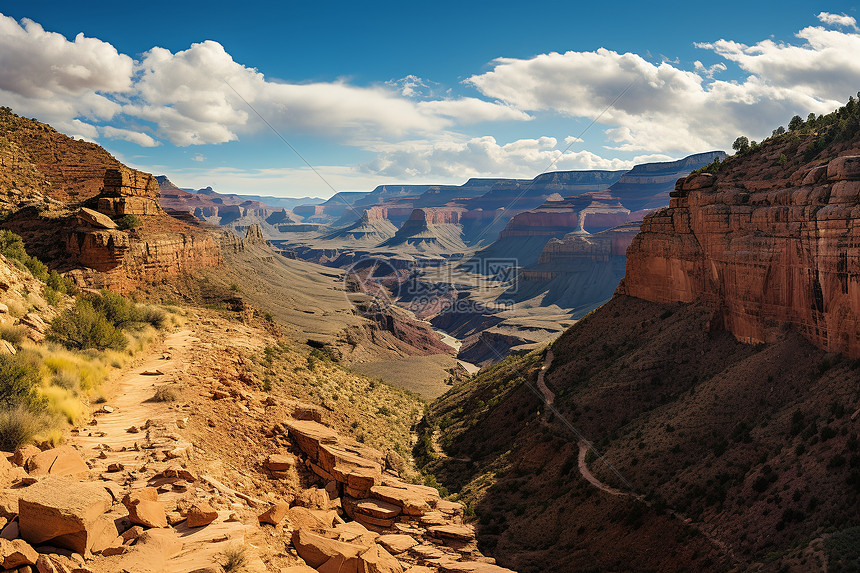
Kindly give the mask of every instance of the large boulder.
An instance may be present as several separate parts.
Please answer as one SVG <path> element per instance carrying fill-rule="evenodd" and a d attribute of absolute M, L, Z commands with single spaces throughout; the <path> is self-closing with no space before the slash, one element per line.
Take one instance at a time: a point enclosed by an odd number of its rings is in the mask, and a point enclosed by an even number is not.
<path fill-rule="evenodd" d="M 21 537 L 30 543 L 36 545 L 49 543 L 54 546 L 63 547 L 84 555 L 92 546 L 100 517 L 111 507 L 111 495 L 100 485 L 95 483 L 79 482 L 67 477 L 47 476 L 35 484 L 23 490 L 19 498 L 19 528 Z"/>
<path fill-rule="evenodd" d="M 111 218 L 104 214 L 88 208 L 81 208 L 77 214 L 77 219 L 81 224 L 106 229 L 118 229 L 118 226 Z"/>
<path fill-rule="evenodd" d="M 28 444 L 16 449 L 10 461 L 14 464 L 23 468 L 26 467 L 27 461 L 32 457 L 42 452 L 40 449 L 32 444 Z"/>
<path fill-rule="evenodd" d="M 163 503 L 159 502 L 156 488 L 146 487 L 128 494 L 123 498 L 122 502 L 129 511 L 129 518 L 132 523 L 149 527 L 167 527 L 168 523 Z"/>
<path fill-rule="evenodd" d="M 273 525 L 277 525 L 283 520 L 290 508 L 288 503 L 284 502 L 277 502 L 270 506 L 268 509 L 258 516 L 259 523 L 267 523 Z"/>
<path fill-rule="evenodd" d="M 30 457 L 27 461 L 27 469 L 29 474 L 38 476 L 43 475 L 72 476 L 84 476 L 89 472 L 89 468 L 75 449 L 69 446 L 61 446 L 43 451 Z"/>
<path fill-rule="evenodd" d="M 373 545 L 359 556 L 359 562 L 358 573 L 403 573 L 403 568 L 396 558 L 395 558 L 379 545 Z"/>
<path fill-rule="evenodd" d="M 315 421 L 299 420 L 290 420 L 285 423 L 290 435 L 297 443 L 302 450 L 312 459 L 317 459 L 318 453 L 319 444 L 335 444 L 338 440 L 338 436 L 335 431 Z"/>
<path fill-rule="evenodd" d="M 842 156 L 834 159 L 829 162 L 827 166 L 827 177 L 830 181 L 847 180 L 855 180 L 860 179 L 860 156 Z"/>
<path fill-rule="evenodd" d="M 205 502 L 198 502 L 191 507 L 188 512 L 187 515 L 186 525 L 191 528 L 204 526 L 210 524 L 218 518 L 218 513 L 212 506 Z"/>
<path fill-rule="evenodd" d="M 438 492 L 431 493 L 429 488 L 409 484 L 392 482 L 387 485 L 378 485 L 371 488 L 370 497 L 402 507 L 403 514 L 413 516 L 420 516 L 431 511 L 430 503 L 439 499 Z"/>
<path fill-rule="evenodd" d="M 7 488 L 20 479 L 26 476 L 26 473 L 23 468 L 14 465 L 7 460 L 4 456 L 0 456 L 0 488 Z"/>
<path fill-rule="evenodd" d="M 381 545 L 388 551 L 394 555 L 402 553 L 417 545 L 418 543 L 412 536 L 403 534 L 387 534 L 379 537 L 378 542 Z"/>

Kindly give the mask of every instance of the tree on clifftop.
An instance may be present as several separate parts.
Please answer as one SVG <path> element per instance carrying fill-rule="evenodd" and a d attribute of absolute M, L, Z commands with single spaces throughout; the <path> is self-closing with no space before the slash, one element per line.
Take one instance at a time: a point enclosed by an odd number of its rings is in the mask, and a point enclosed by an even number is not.
<path fill-rule="evenodd" d="M 795 131 L 803 125 L 804 121 L 799 115 L 793 116 L 788 125 L 789 131 Z"/>
<path fill-rule="evenodd" d="M 744 136 L 739 136 L 735 141 L 732 146 L 734 150 L 740 153 L 743 153 L 749 150 L 750 147 L 750 143 L 748 138 Z"/>

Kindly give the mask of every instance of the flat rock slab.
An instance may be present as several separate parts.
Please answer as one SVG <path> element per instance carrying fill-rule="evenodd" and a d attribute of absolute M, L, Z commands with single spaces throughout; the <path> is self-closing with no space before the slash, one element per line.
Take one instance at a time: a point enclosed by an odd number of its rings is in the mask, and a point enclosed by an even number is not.
<path fill-rule="evenodd" d="M 59 447 L 43 451 L 31 457 L 27 460 L 28 474 L 33 475 L 84 476 L 89 472 L 89 468 L 75 449 L 69 446 L 59 446 Z"/>
<path fill-rule="evenodd" d="M 384 486 L 380 485 L 370 488 L 370 494 L 373 498 L 393 504 L 401 507 L 404 514 L 414 516 L 418 516 L 423 515 L 431 510 L 429 503 L 428 496 L 422 491 L 405 485 L 401 487 Z"/>
<path fill-rule="evenodd" d="M 432 526 L 427 529 L 434 537 L 438 537 L 463 541 L 469 541 L 474 539 L 474 532 L 472 527 L 464 525 L 443 525 L 439 526 Z"/>
<path fill-rule="evenodd" d="M 294 533 L 292 539 L 293 545 L 301 558 L 309 565 L 319 570 L 321 566 L 332 560 L 340 562 L 345 565 L 357 567 L 359 555 L 368 549 L 364 546 L 342 542 L 316 534 L 306 529 L 300 529 Z"/>
<path fill-rule="evenodd" d="M 333 444 L 337 443 L 339 438 L 337 433 L 333 430 L 317 422 L 304 420 L 289 420 L 283 423 L 288 429 L 290 435 L 295 439 L 299 446 L 311 459 L 316 460 L 318 457 L 318 449 L 320 444 Z"/>
<path fill-rule="evenodd" d="M 380 536 L 377 541 L 381 545 L 392 554 L 396 555 L 404 552 L 419 544 L 412 536 L 403 534 L 390 534 Z"/>
<path fill-rule="evenodd" d="M 442 559 L 433 563 L 438 567 L 438 570 L 442 573 L 517 573 L 512 570 L 492 564 L 472 561 L 455 561 L 446 559 Z"/>
<path fill-rule="evenodd" d="M 19 499 L 19 528 L 21 537 L 33 545 L 49 544 L 69 549 L 83 555 L 90 549 L 95 536 L 98 518 L 110 508 L 112 499 L 104 487 L 96 483 L 81 482 L 65 477 L 47 476 L 37 483 L 22 490 Z"/>
<path fill-rule="evenodd" d="M 362 514 L 383 519 L 392 519 L 401 514 L 401 508 L 396 505 L 382 501 L 371 499 L 364 499 L 356 502 L 354 508 L 355 512 Z"/>

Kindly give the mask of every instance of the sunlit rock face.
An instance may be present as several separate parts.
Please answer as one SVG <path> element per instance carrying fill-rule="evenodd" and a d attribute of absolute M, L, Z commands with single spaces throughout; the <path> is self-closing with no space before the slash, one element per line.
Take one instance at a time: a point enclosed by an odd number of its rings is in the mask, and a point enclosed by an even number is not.
<path fill-rule="evenodd" d="M 860 156 L 851 154 L 834 158 L 824 165 L 806 166 L 784 179 L 743 180 L 725 175 L 694 174 L 678 181 L 669 206 L 647 217 L 627 254 L 627 273 L 619 292 L 657 302 L 703 302 L 714 308 L 713 326 L 725 328 L 742 341 L 754 343 L 775 340 L 786 325 L 793 326 L 819 348 L 860 357 L 860 277 Z"/>

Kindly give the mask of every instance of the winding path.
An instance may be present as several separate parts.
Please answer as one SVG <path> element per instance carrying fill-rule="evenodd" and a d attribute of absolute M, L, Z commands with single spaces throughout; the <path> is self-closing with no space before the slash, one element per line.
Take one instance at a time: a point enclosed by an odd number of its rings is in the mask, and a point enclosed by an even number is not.
<path fill-rule="evenodd" d="M 592 444 L 585 439 L 577 430 L 573 429 L 574 433 L 579 437 L 578 444 L 578 469 L 583 479 L 596 488 L 614 496 L 629 497 L 643 503 L 651 508 L 653 504 L 642 495 L 629 490 L 624 490 L 613 487 L 603 482 L 592 473 L 586 460 L 588 451 L 594 448 Z M 737 556 L 727 545 L 706 529 L 705 523 L 696 523 L 688 517 L 670 508 L 665 511 L 674 518 L 687 525 L 694 525 L 707 540 L 717 548 L 736 562 L 738 562 Z M 555 358 L 551 348 L 548 348 L 545 359 L 537 378 L 537 386 L 550 410 L 556 411 L 552 406 L 555 396 L 545 383 L 545 374 Z"/>
<path fill-rule="evenodd" d="M 551 365 L 554 358 L 554 354 L 551 347 L 547 349 L 547 350 L 543 366 L 541 368 L 538 374 L 537 381 L 537 386 L 541 393 L 547 405 L 552 405 L 554 401 L 555 395 L 548 387 L 545 382 L 545 374 Z"/>

